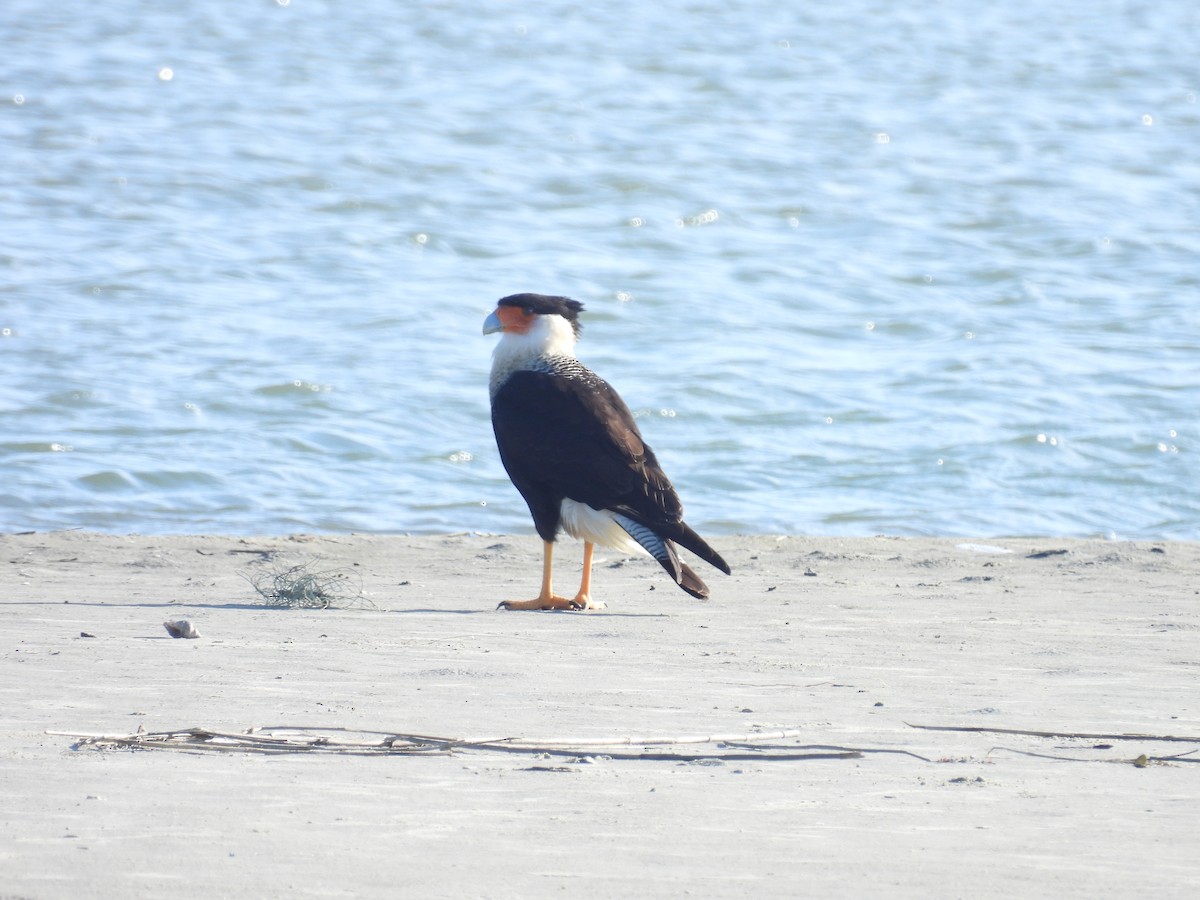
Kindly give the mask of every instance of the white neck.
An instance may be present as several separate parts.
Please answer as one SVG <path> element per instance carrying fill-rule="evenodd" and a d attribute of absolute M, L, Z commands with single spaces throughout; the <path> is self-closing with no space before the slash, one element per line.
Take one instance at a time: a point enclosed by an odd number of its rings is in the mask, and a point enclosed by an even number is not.
<path fill-rule="evenodd" d="M 493 362 L 491 374 L 493 392 L 512 372 L 529 367 L 536 360 L 551 357 L 565 357 L 574 358 L 575 334 L 570 322 L 559 315 L 544 315 L 536 318 L 527 332 L 523 334 L 512 332 L 504 332 L 493 352 Z"/>
<path fill-rule="evenodd" d="M 492 355 L 496 365 L 502 362 L 521 363 L 541 357 L 564 356 L 573 357 L 576 338 L 570 322 L 558 315 L 538 316 L 526 333 L 504 332 Z"/>

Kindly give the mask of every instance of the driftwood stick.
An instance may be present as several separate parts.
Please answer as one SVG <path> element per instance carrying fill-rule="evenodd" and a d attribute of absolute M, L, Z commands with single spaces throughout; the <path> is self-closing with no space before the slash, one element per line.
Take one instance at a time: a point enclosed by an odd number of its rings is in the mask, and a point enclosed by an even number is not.
<path fill-rule="evenodd" d="M 1138 733 L 1095 733 L 1052 731 L 1043 731 L 981 726 L 961 726 L 927 725 L 904 723 L 910 728 L 932 731 L 975 733 L 992 733 L 1051 738 L 1073 738 L 1093 740 L 1139 740 L 1146 741 L 1200 743 L 1200 737 L 1157 735 Z"/>
<path fill-rule="evenodd" d="M 1200 763 L 1200 758 L 1185 758 L 1196 751 L 1190 751 L 1186 753 L 1166 756 L 1149 756 L 1144 754 L 1133 759 L 1119 757 L 1103 759 L 1093 756 L 1066 756 L 1058 754 L 1042 753 L 1001 746 L 997 746 L 988 751 L 988 756 L 997 751 L 1007 752 L 1023 756 L 1061 761 L 1087 762 L 1091 763 L 1102 762 L 1132 765 L 1136 767 L 1144 767 L 1152 762 L 1161 763 Z"/>
<path fill-rule="evenodd" d="M 806 730 L 800 728 L 779 731 L 732 734 L 695 735 L 676 737 L 621 736 L 597 738 L 569 738 L 536 740 L 520 738 L 502 739 L 510 746 L 518 747 L 535 746 L 546 748 L 557 747 L 567 748 L 590 747 L 639 746 L 658 746 L 721 743 L 751 743 L 764 740 L 775 740 L 793 738 L 801 735 Z M 462 743 L 479 745 L 495 743 L 495 741 L 471 740 Z"/>
<path fill-rule="evenodd" d="M 77 746 L 112 746 L 130 749 L 169 749 L 198 752 L 243 752 L 265 754 L 320 752 L 362 755 L 448 753 L 460 750 L 480 750 L 515 754 L 575 757 L 600 755 L 615 759 L 698 761 L 706 759 L 733 760 L 790 760 L 862 758 L 865 753 L 898 753 L 925 759 L 907 751 L 822 745 L 798 746 L 762 743 L 800 736 L 802 729 L 733 734 L 695 735 L 677 737 L 627 736 L 600 738 L 554 738 L 539 740 L 512 737 L 464 738 L 421 735 L 392 731 L 359 730 L 325 726 L 284 726 L 280 725 L 233 732 L 198 727 L 120 735 L 50 731 L 46 733 L 77 738 Z M 653 753 L 649 748 L 663 748 L 716 744 L 712 752 L 673 752 L 665 748 Z M 613 749 L 643 747 L 645 751 Z"/>
<path fill-rule="evenodd" d="M 594 738 L 562 738 L 530 739 L 513 736 L 505 736 L 478 738 L 455 738 L 413 734 L 399 731 L 347 729 L 323 726 L 265 726 L 255 731 L 268 732 L 298 732 L 315 731 L 381 735 L 397 740 L 464 747 L 494 747 L 498 745 L 521 749 L 538 748 L 595 748 L 629 746 L 660 746 L 716 743 L 735 744 L 755 744 L 760 741 L 787 739 L 801 736 L 806 730 L 800 728 L 775 731 L 730 734 L 696 735 L 676 737 L 648 736 L 621 736 Z"/>

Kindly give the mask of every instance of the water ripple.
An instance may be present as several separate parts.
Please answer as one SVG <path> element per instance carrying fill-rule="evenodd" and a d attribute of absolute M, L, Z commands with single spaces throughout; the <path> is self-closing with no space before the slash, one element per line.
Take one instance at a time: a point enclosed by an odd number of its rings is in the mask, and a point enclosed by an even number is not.
<path fill-rule="evenodd" d="M 864 2 L 782 11 L 778 4 L 592 6 L 552 2 L 516 13 L 493 0 L 473 5 L 318 4 L 105 6 L 12 0 L 0 15 L 13 50 L 0 59 L 0 221 L 10 223 L 0 255 L 1 529 L 84 527 L 118 531 L 529 531 L 528 513 L 503 474 L 487 422 L 488 341 L 477 330 L 494 297 L 524 289 L 571 294 L 590 307 L 581 354 L 625 394 L 702 530 L 980 535 L 1054 534 L 1197 538 L 1200 490 L 1192 474 L 1200 378 L 1200 235 L 1200 120 L 1188 5 L 1139 3 L 1071 11 L 1030 3 L 886 7 Z"/>

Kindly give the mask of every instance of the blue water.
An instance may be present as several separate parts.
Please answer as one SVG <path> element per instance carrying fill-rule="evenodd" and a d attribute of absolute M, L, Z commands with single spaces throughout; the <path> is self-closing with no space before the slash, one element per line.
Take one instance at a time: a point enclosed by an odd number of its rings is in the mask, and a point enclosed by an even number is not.
<path fill-rule="evenodd" d="M 531 532 L 527 512 L 501 469 L 488 422 L 486 379 L 493 341 L 479 330 L 496 297 L 523 290 L 568 294 L 588 304 L 581 357 L 624 393 L 702 533 L 1105 535 L 1123 538 L 1200 538 L 1200 150 L 1200 5 L 1190 0 L 904 4 L 852 0 L 794 10 L 776 2 L 538 3 L 272 0 L 182 3 L 5 0 L 0 18 L 0 531 L 78 527 L 118 532 Z"/>

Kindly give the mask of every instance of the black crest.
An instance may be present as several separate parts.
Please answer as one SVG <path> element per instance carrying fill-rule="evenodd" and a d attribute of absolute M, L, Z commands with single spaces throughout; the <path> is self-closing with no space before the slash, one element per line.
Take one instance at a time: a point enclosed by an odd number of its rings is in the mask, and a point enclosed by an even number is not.
<path fill-rule="evenodd" d="M 581 324 L 577 318 L 584 308 L 583 304 L 578 301 L 564 297 L 543 295 L 534 293 L 520 293 L 507 296 L 499 300 L 498 306 L 518 307 L 539 315 L 560 315 L 571 323 L 574 333 L 578 337 L 581 331 Z"/>

